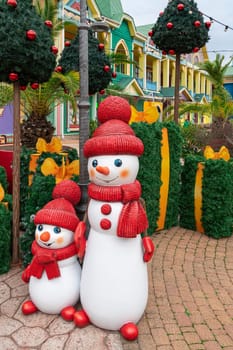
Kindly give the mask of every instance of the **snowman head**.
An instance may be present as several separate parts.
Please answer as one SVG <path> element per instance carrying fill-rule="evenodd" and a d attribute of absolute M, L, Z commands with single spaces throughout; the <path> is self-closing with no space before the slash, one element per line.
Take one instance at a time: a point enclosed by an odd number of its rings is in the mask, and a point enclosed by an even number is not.
<path fill-rule="evenodd" d="M 74 232 L 79 223 L 79 219 L 76 214 L 74 205 L 78 203 L 81 196 L 81 192 L 79 187 L 73 180 L 64 180 L 55 186 L 52 194 L 53 200 L 48 203 L 40 210 L 35 214 L 34 223 L 36 224 L 35 237 L 38 244 L 43 247 L 49 249 L 57 249 L 65 247 L 72 243 L 74 240 Z"/>
<path fill-rule="evenodd" d="M 132 128 L 128 124 L 131 114 L 131 108 L 128 101 L 120 97 L 114 96 L 110 96 L 100 103 L 98 110 L 98 119 L 101 124 L 95 131 L 90 139 L 85 142 L 84 149 L 84 154 L 88 159 L 88 168 L 90 179 L 93 182 L 99 185 L 111 186 L 131 183 L 135 180 L 138 172 L 139 164 L 138 157 L 143 153 L 144 147 L 142 141 L 137 137 L 136 137 Z"/>

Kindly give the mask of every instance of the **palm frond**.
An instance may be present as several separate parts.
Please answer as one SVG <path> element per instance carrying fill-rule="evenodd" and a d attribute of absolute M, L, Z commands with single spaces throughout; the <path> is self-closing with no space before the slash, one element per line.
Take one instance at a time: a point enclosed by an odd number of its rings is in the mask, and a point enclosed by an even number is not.
<path fill-rule="evenodd" d="M 12 85 L 1 82 L 0 85 L 0 105 L 1 107 L 6 105 L 12 102 L 13 100 L 13 87 Z"/>

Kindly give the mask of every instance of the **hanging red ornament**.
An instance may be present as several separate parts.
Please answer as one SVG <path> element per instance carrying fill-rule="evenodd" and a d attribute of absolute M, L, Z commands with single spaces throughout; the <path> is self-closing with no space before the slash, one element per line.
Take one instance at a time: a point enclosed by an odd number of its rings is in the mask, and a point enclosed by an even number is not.
<path fill-rule="evenodd" d="M 153 31 L 152 30 L 148 32 L 148 36 L 152 37 L 153 35 Z"/>
<path fill-rule="evenodd" d="M 53 25 L 52 21 L 48 20 L 45 20 L 44 23 L 47 27 L 52 28 L 53 26 Z"/>
<path fill-rule="evenodd" d="M 200 27 L 201 23 L 200 21 L 196 20 L 194 23 L 195 28 L 196 27 Z"/>
<path fill-rule="evenodd" d="M 195 53 L 199 51 L 199 47 L 194 47 L 192 51 Z"/>
<path fill-rule="evenodd" d="M 99 43 L 98 45 L 98 49 L 101 51 L 104 50 L 105 45 L 103 43 Z"/>
<path fill-rule="evenodd" d="M 69 47 L 71 45 L 70 41 L 65 41 L 65 45 L 64 43 L 65 47 Z"/>
<path fill-rule="evenodd" d="M 162 54 L 165 55 L 167 55 L 167 52 L 164 50 L 162 50 Z"/>
<path fill-rule="evenodd" d="M 35 90 L 39 88 L 39 83 L 35 82 L 34 83 L 30 83 L 32 84 L 30 85 L 32 89 L 34 89 Z"/>
<path fill-rule="evenodd" d="M 175 55 L 175 50 L 171 49 L 167 52 L 171 55 Z"/>
<path fill-rule="evenodd" d="M 76 92 L 77 95 L 80 95 L 80 90 L 79 88 Z"/>
<path fill-rule="evenodd" d="M 208 30 L 210 28 L 212 23 L 210 22 L 212 21 L 208 21 L 204 23 L 206 24 L 205 25 Z"/>
<path fill-rule="evenodd" d="M 28 30 L 26 33 L 26 37 L 30 40 L 32 41 L 35 40 L 37 35 L 35 31 L 33 30 Z"/>
<path fill-rule="evenodd" d="M 162 10 L 159 14 L 160 17 L 163 16 L 164 12 Z"/>
<path fill-rule="evenodd" d="M 103 89 L 98 92 L 102 95 L 105 93 L 105 90 Z"/>
<path fill-rule="evenodd" d="M 112 77 L 115 78 L 117 77 L 117 73 L 116 72 L 112 72 Z"/>
<path fill-rule="evenodd" d="M 20 89 L 21 91 L 25 91 L 27 88 L 27 86 L 25 85 L 20 85 Z"/>
<path fill-rule="evenodd" d="M 181 3 L 177 5 L 177 9 L 180 11 L 184 10 L 184 4 Z"/>
<path fill-rule="evenodd" d="M 55 68 L 55 72 L 61 73 L 62 71 L 62 66 L 58 66 Z"/>
<path fill-rule="evenodd" d="M 9 0 L 7 1 L 7 5 L 8 5 L 15 8 L 16 6 L 17 8 L 17 1 L 15 0 Z"/>
<path fill-rule="evenodd" d="M 17 81 L 18 79 L 18 74 L 13 72 L 8 75 L 10 76 L 8 76 L 10 81 Z"/>
<path fill-rule="evenodd" d="M 52 46 L 51 49 L 52 52 L 56 55 L 58 52 L 58 48 L 56 46 Z"/>
<path fill-rule="evenodd" d="M 108 65 L 105 65 L 104 68 L 103 68 L 105 72 L 109 72 L 110 68 Z"/>
<path fill-rule="evenodd" d="M 168 29 L 172 29 L 174 26 L 172 22 L 168 22 L 166 26 Z"/>

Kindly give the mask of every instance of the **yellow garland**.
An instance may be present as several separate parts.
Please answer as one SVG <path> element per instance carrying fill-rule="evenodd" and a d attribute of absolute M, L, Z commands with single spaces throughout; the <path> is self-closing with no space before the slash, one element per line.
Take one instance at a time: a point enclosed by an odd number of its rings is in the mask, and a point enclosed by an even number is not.
<path fill-rule="evenodd" d="M 202 180 L 203 176 L 204 164 L 202 163 L 198 163 L 198 168 L 196 172 L 195 184 L 194 195 L 194 211 L 196 226 L 197 231 L 204 233 L 204 228 L 203 228 L 201 220 L 202 216 Z M 204 156 L 206 159 L 210 159 L 215 160 L 222 159 L 226 161 L 230 160 L 230 154 L 228 150 L 225 146 L 222 146 L 218 152 L 215 152 L 210 145 L 206 146 L 204 152 Z"/>
<path fill-rule="evenodd" d="M 166 216 L 168 197 L 169 192 L 170 172 L 170 157 L 169 148 L 168 133 L 167 128 L 163 128 L 162 131 L 161 153 L 161 178 L 162 184 L 160 188 L 160 204 L 159 202 L 160 213 L 159 217 L 157 221 L 157 230 L 160 230 L 164 228 Z"/>

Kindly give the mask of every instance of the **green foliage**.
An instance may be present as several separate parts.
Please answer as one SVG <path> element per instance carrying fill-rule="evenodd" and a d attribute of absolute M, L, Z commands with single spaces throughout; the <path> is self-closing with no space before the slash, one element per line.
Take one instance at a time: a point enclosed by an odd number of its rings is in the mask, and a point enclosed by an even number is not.
<path fill-rule="evenodd" d="M 0 57 L 1 64 L 0 67 L 0 80 L 4 82 L 10 83 L 9 77 L 9 73 L 13 72 L 18 74 L 20 84 L 25 85 L 29 82 L 36 82 L 41 83 L 46 81 L 50 78 L 51 74 L 55 67 L 56 62 L 56 58 L 51 48 L 54 44 L 51 35 L 50 29 L 45 25 L 43 21 L 37 13 L 35 8 L 30 0 L 17 0 L 17 6 L 15 7 L 9 6 L 5 0 L 0 0 L 0 21 L 1 25 L 0 32 L 0 42 L 1 46 Z M 28 30 L 34 30 L 37 35 L 35 40 L 29 40 L 26 34 Z"/>
<path fill-rule="evenodd" d="M 142 187 L 142 196 L 146 203 L 146 207 L 149 224 L 148 234 L 154 233 L 157 227 L 156 223 L 160 215 L 159 206 L 161 179 L 161 152 L 162 128 L 167 128 L 168 132 L 170 155 L 170 171 L 169 192 L 165 223 L 164 228 L 168 228 L 177 225 L 178 221 L 178 201 L 180 189 L 180 174 L 181 170 L 180 161 L 182 142 L 182 138 L 180 134 L 179 128 L 175 123 L 172 122 L 168 123 L 155 123 L 151 124 L 143 123 L 134 123 L 131 125 L 135 133 L 144 143 L 144 152 L 140 159 L 140 167 L 138 175 L 138 179 L 141 183 Z"/>
<path fill-rule="evenodd" d="M 233 221 L 233 180 L 233 164 L 229 161 L 227 162 L 221 159 L 217 160 L 208 159 L 207 161 L 204 157 L 190 156 L 185 159 L 185 163 L 182 174 L 182 182 L 180 206 L 180 226 L 187 228 L 191 230 L 196 230 L 195 211 L 195 181 L 198 162 L 204 162 L 204 166 L 202 182 L 202 216 L 201 221 L 204 229 L 204 233 L 209 236 L 218 239 L 218 238 L 227 237 L 232 235 Z"/>
<path fill-rule="evenodd" d="M 193 154 L 194 155 L 203 154 L 203 149 L 206 144 L 205 141 L 208 133 L 207 132 L 202 126 L 194 124 L 189 124 L 188 126 L 184 127 L 184 126 L 180 128 L 181 130 L 181 134 L 184 140 L 183 146 L 182 149 L 182 155 L 183 159 L 185 156 Z"/>
<path fill-rule="evenodd" d="M 100 50 L 98 46 L 100 42 L 94 36 L 93 32 L 89 29 L 88 36 L 88 58 L 89 66 L 88 64 L 89 80 L 89 94 L 93 94 L 102 90 L 106 88 L 110 82 L 112 77 L 112 70 L 106 71 L 104 69 L 105 65 L 110 67 L 110 61 L 104 50 Z M 79 48 L 79 32 L 71 42 L 71 45 L 64 48 L 60 59 L 59 64 L 62 68 L 62 72 L 65 73 L 71 71 L 79 71 L 79 54 L 78 56 Z"/>
<path fill-rule="evenodd" d="M 152 39 L 155 44 L 158 48 L 167 52 L 170 50 L 174 50 L 176 54 L 189 53 L 193 52 L 194 48 L 202 48 L 208 40 L 208 29 L 205 25 L 202 14 L 198 11 L 197 4 L 192 0 L 174 0 L 169 2 L 162 15 L 159 16 L 152 29 L 153 34 Z M 182 4 L 184 5 L 184 10 L 178 10 L 177 5 Z M 168 22 L 173 23 L 173 28 L 169 29 L 167 27 Z M 199 27 L 194 26 L 195 21 L 201 22 Z"/>
<path fill-rule="evenodd" d="M 6 272 L 10 269 L 11 255 L 11 238 L 12 216 L 12 196 L 6 193 L 8 185 L 6 173 L 5 168 L 0 166 L 0 183 L 4 190 L 5 194 L 2 202 L 8 202 L 8 208 L 6 208 L 4 204 L 0 202 L 0 263 L 1 261 L 0 268 L 0 275 Z"/>

